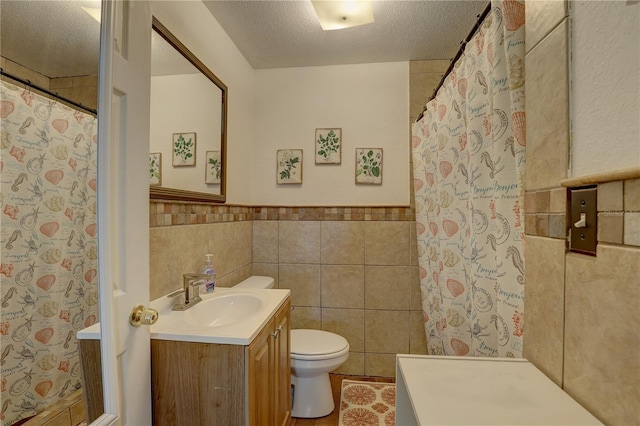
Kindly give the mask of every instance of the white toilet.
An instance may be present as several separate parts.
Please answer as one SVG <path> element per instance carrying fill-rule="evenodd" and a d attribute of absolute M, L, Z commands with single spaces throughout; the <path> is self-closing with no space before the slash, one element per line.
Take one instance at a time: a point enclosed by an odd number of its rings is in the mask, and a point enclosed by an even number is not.
<path fill-rule="evenodd" d="M 305 329 L 291 330 L 291 381 L 293 388 L 292 405 L 292 417 L 311 418 L 323 417 L 331 413 L 335 407 L 328 373 L 336 369 L 346 362 L 349 356 L 349 345 L 346 339 L 334 333 L 319 330 Z M 252 276 L 238 284 L 233 288 L 272 288 L 274 284 L 274 278 L 262 276 Z"/>

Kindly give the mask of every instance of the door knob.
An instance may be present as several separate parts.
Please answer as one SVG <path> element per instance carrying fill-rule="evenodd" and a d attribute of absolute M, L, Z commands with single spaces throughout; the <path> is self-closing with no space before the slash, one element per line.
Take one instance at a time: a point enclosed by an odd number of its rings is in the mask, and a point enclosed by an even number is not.
<path fill-rule="evenodd" d="M 142 305 L 137 305 L 139 306 L 134 307 L 131 313 L 130 320 L 130 324 L 136 327 L 143 325 L 152 325 L 157 322 L 158 316 L 159 316 L 158 311 L 150 308 L 146 308 Z"/>

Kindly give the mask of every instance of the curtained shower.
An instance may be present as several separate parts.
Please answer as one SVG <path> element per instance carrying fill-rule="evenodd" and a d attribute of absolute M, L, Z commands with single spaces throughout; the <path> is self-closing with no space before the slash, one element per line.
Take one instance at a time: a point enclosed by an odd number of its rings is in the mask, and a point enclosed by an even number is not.
<path fill-rule="evenodd" d="M 98 318 L 96 204 L 97 118 L 35 93 L 28 88 L 0 80 L 1 182 L 1 296 L 0 340 L 2 348 L 2 425 L 8 425 L 36 414 L 82 386 L 76 332 L 96 322 Z"/>
<path fill-rule="evenodd" d="M 524 328 L 524 219 L 525 128 L 524 95 L 524 2 L 509 0 L 493 0 L 487 16 L 466 44 L 462 53 L 433 99 L 428 102 L 421 118 L 413 125 L 412 136 L 416 214 L 422 301 L 429 355 L 441 355 L 507 357 L 521 357 Z"/>

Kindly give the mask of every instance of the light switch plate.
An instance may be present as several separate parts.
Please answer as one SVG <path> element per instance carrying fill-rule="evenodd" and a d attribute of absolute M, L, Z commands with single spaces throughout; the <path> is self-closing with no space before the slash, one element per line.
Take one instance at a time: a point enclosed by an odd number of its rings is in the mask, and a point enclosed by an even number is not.
<path fill-rule="evenodd" d="M 588 186 L 590 187 L 570 188 L 570 222 L 571 226 L 570 239 L 570 251 L 596 256 L 597 236 L 597 186 Z"/>

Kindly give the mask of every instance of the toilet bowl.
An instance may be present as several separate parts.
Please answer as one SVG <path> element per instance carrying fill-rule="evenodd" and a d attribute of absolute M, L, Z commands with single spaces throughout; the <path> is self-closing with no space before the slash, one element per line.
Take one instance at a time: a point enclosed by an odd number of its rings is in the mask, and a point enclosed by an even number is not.
<path fill-rule="evenodd" d="M 346 339 L 334 333 L 320 330 L 306 329 L 293 329 L 290 337 L 291 357 L 291 383 L 293 388 L 292 407 L 291 417 L 314 418 L 326 416 L 332 412 L 335 407 L 328 373 L 340 367 L 349 358 L 349 345 Z M 233 288 L 260 288 L 264 289 L 273 288 L 274 284 L 274 278 L 262 276 L 252 276 L 238 284 Z"/>
<path fill-rule="evenodd" d="M 292 413 L 292 417 L 311 418 L 323 417 L 331 413 L 335 409 L 330 381 L 328 373 L 340 367 L 349 358 L 349 344 L 343 337 L 330 332 L 310 329 L 293 329 L 291 333 L 291 381 L 294 388 Z"/>

